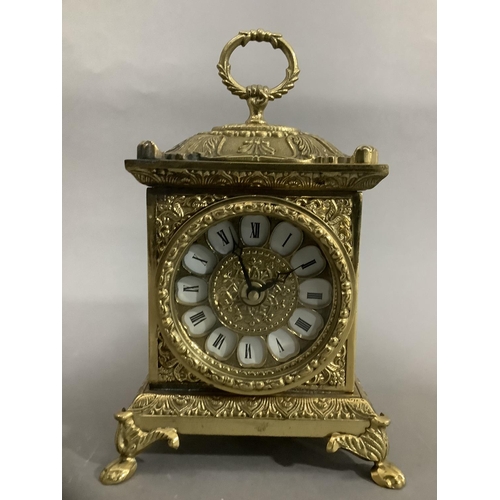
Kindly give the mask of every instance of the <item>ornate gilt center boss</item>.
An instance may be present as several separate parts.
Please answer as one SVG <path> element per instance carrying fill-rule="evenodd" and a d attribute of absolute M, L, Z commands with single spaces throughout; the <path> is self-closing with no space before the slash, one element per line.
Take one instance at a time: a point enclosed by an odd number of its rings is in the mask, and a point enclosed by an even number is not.
<path fill-rule="evenodd" d="M 291 91 L 300 74 L 294 51 L 281 35 L 258 30 L 240 33 L 223 48 L 217 68 L 224 84 L 234 94 L 246 100 L 251 114 L 245 123 L 215 127 L 209 132 L 197 134 L 164 153 L 151 141 L 139 143 L 136 160 L 125 160 L 126 169 L 147 188 L 149 291 L 149 379 L 128 409 L 115 415 L 118 422 L 116 441 L 119 457 L 102 471 L 101 481 L 106 484 L 121 483 L 133 475 L 137 466 L 135 456 L 151 443 L 162 438 L 175 449 L 182 434 L 312 437 L 324 437 L 328 453 L 344 448 L 374 463 L 370 476 L 380 487 L 401 488 L 405 480 L 399 469 L 386 460 L 388 449 L 386 429 L 390 419 L 374 411 L 354 375 L 356 300 L 362 191 L 375 187 L 388 173 L 387 165 L 379 164 L 375 147 L 359 146 L 350 157 L 325 140 L 294 128 L 267 124 L 263 115 L 267 104 Z M 251 41 L 266 42 L 283 51 L 289 63 L 284 80 L 274 88 L 258 85 L 244 87 L 231 77 L 229 59 L 234 49 Z"/>

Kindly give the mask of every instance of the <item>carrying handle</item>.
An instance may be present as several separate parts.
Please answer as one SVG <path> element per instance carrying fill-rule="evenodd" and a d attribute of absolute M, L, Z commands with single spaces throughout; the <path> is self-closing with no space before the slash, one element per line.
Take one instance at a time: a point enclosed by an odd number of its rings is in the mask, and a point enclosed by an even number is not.
<path fill-rule="evenodd" d="M 298 79 L 299 69 L 295 53 L 289 44 L 283 39 L 282 35 L 263 31 L 262 29 L 245 32 L 241 32 L 226 44 L 221 53 L 217 69 L 223 83 L 229 90 L 233 94 L 238 96 L 242 99 L 246 99 L 251 114 L 245 123 L 261 124 L 266 123 L 263 117 L 263 112 L 269 101 L 279 98 L 290 91 Z M 258 85 L 252 85 L 244 87 L 235 80 L 230 73 L 231 67 L 229 63 L 229 59 L 234 50 L 239 46 L 245 47 L 249 41 L 266 42 L 270 43 L 274 49 L 280 49 L 285 55 L 288 61 L 285 78 L 281 83 L 270 89 L 266 86 Z"/>

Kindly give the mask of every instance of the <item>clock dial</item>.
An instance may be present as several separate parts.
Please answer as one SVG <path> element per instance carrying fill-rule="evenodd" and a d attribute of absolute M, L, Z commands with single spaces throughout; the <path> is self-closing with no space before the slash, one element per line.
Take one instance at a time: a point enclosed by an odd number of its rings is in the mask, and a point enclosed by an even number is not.
<path fill-rule="evenodd" d="M 238 367 L 251 368 L 277 365 L 300 355 L 319 334 L 333 306 L 335 294 L 331 272 L 327 267 L 325 257 L 310 235 L 305 235 L 303 230 L 290 222 L 257 214 L 252 214 L 212 224 L 187 251 L 183 261 L 187 275 L 180 276 L 175 283 L 175 296 L 179 305 L 187 307 L 182 315 L 182 322 L 191 338 L 201 338 L 199 346 L 210 356 Z"/>
<path fill-rule="evenodd" d="M 240 257 L 234 254 L 221 261 L 220 265 L 215 269 L 210 281 L 211 292 L 209 297 L 214 311 L 222 324 L 242 335 L 265 335 L 285 324 L 287 319 L 297 305 L 298 281 L 294 275 L 290 275 L 283 281 L 272 284 L 276 277 L 279 272 L 286 273 L 290 267 L 289 261 L 266 248 L 243 248 Z M 242 263 L 249 277 L 249 283 L 245 280 Z M 262 291 L 266 283 L 271 283 L 266 290 Z"/>
<path fill-rule="evenodd" d="M 202 210 L 187 221 L 171 238 L 159 267 L 158 282 L 162 334 L 173 353 L 198 377 L 218 387 L 235 392 L 275 392 L 302 383 L 323 368 L 341 347 L 350 328 L 350 305 L 354 275 L 344 248 L 319 219 L 312 219 L 305 209 L 276 198 L 247 197 L 224 200 Z"/>

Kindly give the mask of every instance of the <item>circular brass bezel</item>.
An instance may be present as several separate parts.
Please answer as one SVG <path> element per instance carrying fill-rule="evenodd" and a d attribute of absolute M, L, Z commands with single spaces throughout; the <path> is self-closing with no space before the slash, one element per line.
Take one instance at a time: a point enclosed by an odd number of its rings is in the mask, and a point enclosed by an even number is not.
<path fill-rule="evenodd" d="M 270 394 L 287 390 L 302 384 L 316 375 L 332 360 L 345 342 L 353 323 L 353 309 L 355 302 L 355 272 L 346 250 L 336 235 L 325 223 L 305 209 L 290 202 L 278 198 L 263 196 L 243 196 L 220 201 L 200 211 L 194 215 L 179 228 L 168 242 L 159 263 L 156 284 L 156 302 L 158 306 L 159 326 L 163 340 L 180 363 L 202 380 L 223 390 L 241 394 Z M 233 217 L 252 214 L 259 214 L 290 221 L 315 239 L 330 266 L 338 291 L 338 307 L 332 311 L 321 332 L 308 349 L 294 358 L 279 365 L 267 368 L 245 368 L 228 365 L 205 353 L 189 336 L 172 308 L 175 303 L 175 276 L 186 249 L 213 224 Z"/>

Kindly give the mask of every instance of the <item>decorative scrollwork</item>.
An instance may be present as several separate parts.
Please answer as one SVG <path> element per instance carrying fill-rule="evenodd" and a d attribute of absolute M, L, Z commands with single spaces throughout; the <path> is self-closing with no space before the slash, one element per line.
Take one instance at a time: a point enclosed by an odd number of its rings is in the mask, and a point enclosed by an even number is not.
<path fill-rule="evenodd" d="M 358 436 L 342 433 L 333 433 L 330 438 L 327 444 L 327 452 L 334 453 L 340 449 L 344 449 L 358 456 L 363 459 L 374 462 L 375 464 L 371 471 L 372 479 L 380 486 L 392 489 L 401 489 L 405 484 L 405 479 L 400 469 L 389 462 L 385 461 L 388 453 L 388 440 L 386 429 L 390 422 L 389 418 L 382 414 L 373 416 L 370 420 L 370 424 L 364 433 Z"/>
<path fill-rule="evenodd" d="M 243 142 L 243 143 L 238 149 L 238 153 L 242 153 L 247 154 L 253 156 L 259 156 L 274 155 L 275 149 L 270 146 L 270 142 L 263 140 L 259 138 L 253 138 Z"/>
<path fill-rule="evenodd" d="M 137 412 L 143 415 L 205 417 L 248 419 L 276 419 L 280 420 L 311 419 L 329 420 L 346 419 L 351 420 L 368 419 L 377 416 L 373 409 L 367 400 L 355 397 L 350 398 L 275 396 L 241 397 L 219 396 L 181 395 L 171 395 L 152 393 L 141 393 L 134 401 L 130 408 L 131 412 Z"/>
<path fill-rule="evenodd" d="M 136 470 L 137 464 L 135 457 L 147 447 L 154 442 L 160 440 L 167 440 L 170 447 L 177 449 L 179 445 L 179 440 L 177 432 L 174 428 L 159 428 L 149 431 L 144 431 L 135 424 L 133 411 L 124 411 L 119 413 L 115 414 L 115 418 L 118 422 L 118 427 L 115 440 L 117 450 L 120 454 L 119 458 L 110 463 L 101 473 L 100 479 L 103 484 L 119 484 L 132 477 Z"/>
<path fill-rule="evenodd" d="M 265 187 L 288 192 L 311 190 L 322 192 L 334 190 L 339 191 L 360 191 L 373 188 L 388 175 L 388 169 L 386 165 L 348 166 L 339 166 L 333 170 L 291 170 L 272 170 L 267 168 L 256 170 L 243 170 L 237 164 L 227 168 L 210 168 L 206 164 L 204 169 L 194 168 L 189 165 L 180 167 L 174 166 L 167 166 L 164 161 L 141 161 L 131 160 L 126 163 L 127 170 L 142 184 L 153 187 L 159 186 L 209 188 L 245 188 L 249 189 Z M 249 156 L 249 161 L 256 157 Z"/>
<path fill-rule="evenodd" d="M 301 197 L 287 197 L 286 199 L 295 203 L 299 206 L 303 207 L 310 211 L 323 220 L 332 229 L 342 242 L 348 252 L 350 257 L 353 257 L 352 209 L 352 198 L 337 198 L 333 199 L 327 198 Z M 305 383 L 306 386 L 311 387 L 323 388 L 328 387 L 341 387 L 346 385 L 346 378 L 347 349 L 344 345 L 335 358 L 323 371 Z"/>
<path fill-rule="evenodd" d="M 160 324 L 162 335 L 168 347 L 188 370 L 195 372 L 199 378 L 215 386 L 238 393 L 257 394 L 277 392 L 300 385 L 320 372 L 333 358 L 347 339 L 351 325 L 351 307 L 354 291 L 354 273 L 351 262 L 338 239 L 319 219 L 315 219 L 309 212 L 295 205 L 283 201 L 276 203 L 276 198 L 249 198 L 233 198 L 213 205 L 193 215 L 175 240 L 170 240 L 165 249 L 159 268 L 157 283 Z M 274 367 L 258 369 L 244 369 L 231 366 L 221 362 L 208 355 L 190 339 L 170 305 L 175 274 L 179 261 L 192 241 L 202 234 L 215 222 L 224 220 L 235 216 L 252 213 L 266 214 L 289 220 L 313 235 L 338 279 L 339 299 L 338 311 L 333 311 L 326 322 L 325 327 L 316 340 L 305 352 L 289 361 Z"/>
<path fill-rule="evenodd" d="M 161 382 L 168 382 L 193 383 L 198 384 L 202 382 L 195 376 L 195 374 L 187 370 L 186 367 L 179 363 L 179 362 L 165 344 L 159 328 L 157 328 L 158 360 L 158 374 Z"/>
<path fill-rule="evenodd" d="M 332 362 L 323 370 L 318 374 L 306 382 L 305 385 L 310 388 L 314 388 L 323 389 L 327 387 L 341 387 L 346 385 L 346 364 L 347 350 L 345 344 L 337 354 Z"/>
<path fill-rule="evenodd" d="M 237 257 L 233 256 L 225 260 L 219 268 L 215 271 L 211 281 L 211 302 L 215 312 L 223 324 L 236 332 L 243 334 L 265 334 L 277 329 L 284 324 L 295 308 L 297 300 L 298 287 L 297 278 L 293 274 L 283 283 L 278 283 L 270 290 L 264 293 L 265 298 L 260 304 L 251 306 L 239 299 L 241 289 L 245 282 L 242 270 Z M 286 272 L 289 268 L 289 263 L 279 255 L 265 249 L 244 249 L 243 254 L 252 280 L 263 282 L 270 280 L 280 272 Z"/>
<path fill-rule="evenodd" d="M 386 429 L 390 422 L 388 418 L 382 415 L 374 415 L 370 421 L 370 425 L 362 435 L 358 436 L 341 433 L 336 433 L 332 434 L 327 444 L 327 451 L 333 453 L 342 448 L 347 450 L 359 456 L 364 459 L 376 462 L 383 461 L 387 455 L 388 449 L 388 441 Z"/>
<path fill-rule="evenodd" d="M 156 262 L 158 262 L 160 256 L 164 251 L 166 243 L 169 239 L 171 234 L 184 222 L 186 221 L 191 214 L 198 211 L 203 208 L 208 206 L 216 201 L 226 198 L 225 196 L 209 195 L 160 195 L 156 201 L 155 212 L 155 220 Z"/>
<path fill-rule="evenodd" d="M 349 255 L 353 256 L 352 212 L 353 203 L 351 198 L 337 198 L 333 199 L 325 198 L 303 197 L 298 198 L 294 197 L 287 197 L 286 199 L 292 201 L 298 205 L 305 208 L 313 213 L 324 221 L 329 226 L 333 229 L 348 251 Z"/>
<path fill-rule="evenodd" d="M 216 201 L 227 198 L 225 196 L 201 195 L 188 196 L 180 195 L 160 195 L 157 200 L 155 221 L 156 227 L 155 246 L 157 250 L 156 254 L 158 260 L 171 234 L 195 211 Z M 352 257 L 352 224 L 351 220 L 352 206 L 351 198 L 341 198 L 287 197 L 286 199 L 308 210 L 328 224 L 335 232 L 344 245 L 348 252 Z M 158 377 L 161 382 L 192 383 L 203 384 L 195 374 L 187 369 L 171 352 L 163 339 L 159 327 L 157 331 L 158 355 Z M 343 387 L 346 382 L 346 360 L 347 350 L 344 345 L 329 365 L 323 370 L 305 383 L 305 387 L 323 389 Z"/>
<path fill-rule="evenodd" d="M 296 129 L 265 124 L 252 124 L 252 128 L 245 129 L 243 125 L 228 125 L 220 127 L 214 127 L 211 131 L 197 134 L 187 139 L 164 153 L 165 160 L 185 160 L 220 159 L 229 160 L 234 159 L 251 161 L 257 159 L 275 162 L 284 161 L 303 163 L 313 163 L 342 158 L 348 160 L 343 153 L 330 143 L 316 136 L 302 132 Z"/>

